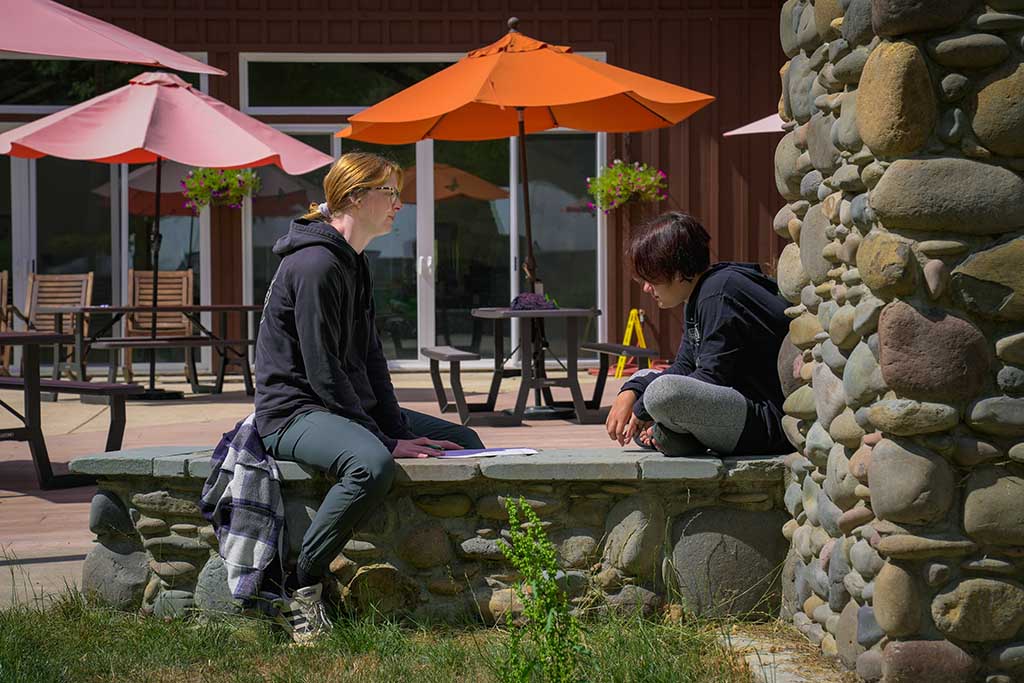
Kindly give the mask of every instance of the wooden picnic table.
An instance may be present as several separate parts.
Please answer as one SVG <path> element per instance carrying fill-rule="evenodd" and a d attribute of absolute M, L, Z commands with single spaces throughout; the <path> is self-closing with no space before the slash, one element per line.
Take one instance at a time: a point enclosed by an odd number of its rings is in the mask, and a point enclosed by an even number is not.
<path fill-rule="evenodd" d="M 233 353 L 242 360 L 244 380 L 247 394 L 253 395 L 254 391 L 247 349 L 239 353 L 234 347 L 251 345 L 255 341 L 245 332 L 242 339 L 227 339 L 216 334 L 202 323 L 200 315 L 207 312 L 217 314 L 221 323 L 221 329 L 226 335 L 228 315 L 233 313 L 250 314 L 262 310 L 262 306 L 253 304 L 208 304 L 203 305 L 163 304 L 157 306 L 145 305 L 40 306 L 38 310 L 40 314 L 54 315 L 56 328 L 60 330 L 64 315 L 74 315 L 73 335 L 74 363 L 80 379 L 86 380 L 87 355 L 92 348 L 108 349 L 129 348 L 149 349 L 153 352 L 159 348 L 186 348 L 186 361 L 189 365 L 191 386 L 194 393 L 221 393 L 229 354 Z M 189 337 L 155 337 L 144 336 L 122 337 L 102 337 L 128 314 L 153 314 L 158 313 L 183 313 L 200 333 Z M 209 387 L 198 384 L 195 363 L 195 348 L 205 346 L 213 347 L 221 357 L 215 386 Z M 94 326 L 89 334 L 85 335 L 85 315 L 110 314 L 111 320 L 101 327 Z M 55 363 L 54 378 L 59 377 L 59 367 Z M 111 363 L 111 368 L 116 374 L 116 364 Z M 60 343 L 56 352 L 63 352 Z"/>
<path fill-rule="evenodd" d="M 495 362 L 491 393 L 495 395 L 502 379 L 513 374 L 521 374 L 522 379 L 515 407 L 511 414 L 516 420 L 555 418 L 574 413 L 580 424 L 593 424 L 601 421 L 599 410 L 604 377 L 599 377 L 594 396 L 590 400 L 584 399 L 578 378 L 579 340 L 579 324 L 602 314 L 597 308 L 567 308 L 524 310 L 502 307 L 472 309 L 471 315 L 476 318 L 494 320 Z M 548 377 L 545 366 L 546 344 L 544 321 L 552 319 L 565 320 L 567 329 L 566 342 L 565 377 Z M 522 360 L 521 371 L 506 370 L 503 346 L 503 322 L 515 318 L 527 321 L 519 327 L 519 346 Z M 568 401 L 555 401 L 550 390 L 553 386 L 569 388 L 572 399 Z M 535 405 L 527 409 L 528 396 L 532 389 L 535 394 Z"/>
<path fill-rule="evenodd" d="M 41 389 L 53 392 L 105 396 L 111 401 L 110 424 L 106 446 L 107 451 L 118 450 L 122 442 L 125 425 L 125 397 L 142 391 L 142 387 L 132 384 L 106 384 L 59 380 L 41 380 L 40 374 L 39 346 L 67 343 L 73 339 L 65 334 L 41 332 L 10 331 L 0 333 L 0 346 L 19 346 L 23 347 L 20 377 L 0 377 L 0 389 L 21 389 L 23 393 L 23 415 L 0 399 L 0 406 L 22 421 L 23 427 L 0 430 L 0 440 L 27 441 L 29 446 L 41 489 L 64 488 L 92 484 L 96 481 L 92 477 L 72 474 L 54 476 L 42 432 L 40 403 Z"/>

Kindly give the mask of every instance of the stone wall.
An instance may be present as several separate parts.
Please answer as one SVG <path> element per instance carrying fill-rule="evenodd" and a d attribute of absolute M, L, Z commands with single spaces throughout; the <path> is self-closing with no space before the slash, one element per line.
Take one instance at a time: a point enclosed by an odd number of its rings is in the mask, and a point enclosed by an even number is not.
<path fill-rule="evenodd" d="M 779 356 L 779 372 L 787 392 L 785 429 L 796 450 L 788 459 L 793 478 L 784 498 L 792 518 L 783 529 L 793 544 L 786 564 L 785 613 L 827 656 L 836 657 L 866 680 L 1005 683 L 1024 680 L 1024 364 L 1024 0 L 788 0 L 782 8 L 780 38 L 789 61 L 782 69 L 783 96 L 779 107 L 788 129 L 776 152 L 777 188 L 787 202 L 773 221 L 776 233 L 790 240 L 779 263 L 780 286 L 791 305 L 790 341 Z"/>
<path fill-rule="evenodd" d="M 332 563 L 330 589 L 356 611 L 374 610 L 432 620 L 451 621 L 481 618 L 490 624 L 517 606 L 512 590 L 518 580 L 500 550 L 509 533 L 504 498 L 523 496 L 536 511 L 558 551 L 565 586 L 579 608 L 657 611 L 667 597 L 703 614 L 743 614 L 751 611 L 774 612 L 780 602 L 778 572 L 788 546 L 781 533 L 785 467 L 781 458 L 670 459 L 648 453 L 614 450 L 547 451 L 539 455 L 473 460 L 402 460 L 389 498 L 360 528 Z M 196 501 L 210 469 L 209 452 L 186 448 L 148 448 L 77 459 L 70 469 L 97 476 L 100 487 L 92 503 L 90 525 L 98 544 L 85 561 L 82 588 L 120 609 L 138 609 L 167 618 L 191 608 L 235 612 L 213 530 L 199 514 Z M 281 462 L 289 541 L 294 555 L 329 482 L 292 462 Z"/>

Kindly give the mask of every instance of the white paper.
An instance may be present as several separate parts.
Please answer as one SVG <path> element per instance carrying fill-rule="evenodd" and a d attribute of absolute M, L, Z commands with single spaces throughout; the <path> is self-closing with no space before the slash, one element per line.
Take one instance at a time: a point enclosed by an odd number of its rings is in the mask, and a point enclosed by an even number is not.
<path fill-rule="evenodd" d="M 501 455 L 533 455 L 539 453 L 535 449 L 519 447 L 520 448 L 496 448 L 474 449 L 451 451 L 447 451 L 435 457 L 443 459 L 476 458 L 477 457 L 491 457 Z"/>

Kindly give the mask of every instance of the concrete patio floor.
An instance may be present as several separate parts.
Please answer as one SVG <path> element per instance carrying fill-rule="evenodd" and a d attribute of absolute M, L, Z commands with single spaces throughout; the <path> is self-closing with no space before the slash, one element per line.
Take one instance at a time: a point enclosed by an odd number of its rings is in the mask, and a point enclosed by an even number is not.
<path fill-rule="evenodd" d="M 39 600 L 80 582 L 82 563 L 93 544 L 88 525 L 89 505 L 96 488 L 92 486 L 56 491 L 41 491 L 37 485 L 27 443 L 0 442 L 0 606 Z M 182 377 L 161 377 L 160 386 L 185 390 L 185 400 L 169 402 L 128 403 L 124 448 L 165 445 L 191 445 L 213 447 L 222 435 L 252 410 L 252 399 L 245 394 L 240 381 L 229 381 L 220 396 L 190 395 Z M 103 451 L 108 421 L 108 407 L 81 403 L 76 397 L 62 397 L 60 401 L 42 405 L 42 418 L 48 451 L 56 473 L 64 472 L 69 459 Z M 612 446 L 602 425 L 580 425 L 567 420 L 531 421 L 519 427 L 475 427 L 486 445 L 548 448 Z M 428 373 L 394 373 L 393 378 L 402 407 L 439 416 Z M 463 372 L 463 382 L 470 401 L 483 399 L 491 377 L 487 372 Z M 504 380 L 497 408 L 511 408 L 519 380 L 511 378 Z M 0 399 L 20 411 L 22 404 L 20 392 L 0 391 Z M 624 380 L 609 379 L 603 403 L 608 406 Z M 595 376 L 580 372 L 585 396 L 590 394 Z M 17 426 L 19 421 L 1 410 L 0 428 Z M 568 398 L 567 390 L 555 390 L 555 398 Z"/>

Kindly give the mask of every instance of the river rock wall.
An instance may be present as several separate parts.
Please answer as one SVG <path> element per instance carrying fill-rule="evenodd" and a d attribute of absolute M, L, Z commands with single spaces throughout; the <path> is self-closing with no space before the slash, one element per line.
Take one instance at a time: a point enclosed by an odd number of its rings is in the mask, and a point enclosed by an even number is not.
<path fill-rule="evenodd" d="M 792 478 L 784 497 L 791 519 L 783 529 L 792 546 L 785 567 L 784 612 L 828 657 L 837 657 L 864 680 L 1005 683 L 1024 679 L 1024 219 L 1024 0 L 788 0 L 781 11 L 780 37 L 786 56 L 779 110 L 788 127 L 774 158 L 778 190 L 786 202 L 774 219 L 774 230 L 788 240 L 777 269 L 781 290 L 790 303 L 790 336 L 778 359 L 786 397 L 784 427 L 796 451 L 788 459 Z"/>

